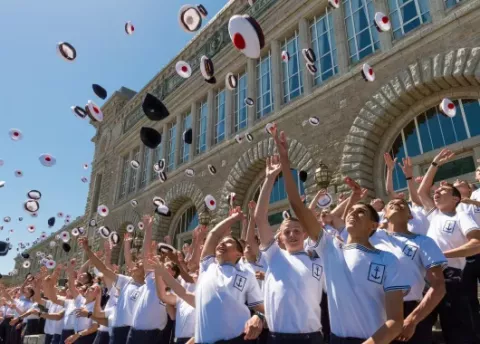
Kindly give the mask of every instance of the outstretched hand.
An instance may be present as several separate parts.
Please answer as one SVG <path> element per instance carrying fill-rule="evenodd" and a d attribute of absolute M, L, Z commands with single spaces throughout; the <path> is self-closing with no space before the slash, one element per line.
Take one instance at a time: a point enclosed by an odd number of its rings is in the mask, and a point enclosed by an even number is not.
<path fill-rule="evenodd" d="M 281 172 L 281 168 L 280 157 L 277 155 L 273 155 L 275 156 L 267 157 L 266 162 L 266 177 L 269 178 L 276 178 L 279 174 Z"/>

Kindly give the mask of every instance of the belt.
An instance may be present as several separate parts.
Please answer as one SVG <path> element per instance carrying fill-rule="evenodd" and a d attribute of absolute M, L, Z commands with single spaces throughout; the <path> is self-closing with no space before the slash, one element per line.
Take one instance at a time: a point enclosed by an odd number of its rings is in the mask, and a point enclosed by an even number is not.
<path fill-rule="evenodd" d="M 313 338 L 322 337 L 322 336 L 321 332 L 301 333 L 288 333 L 270 332 L 269 335 L 270 337 L 284 339 L 309 339 Z"/>

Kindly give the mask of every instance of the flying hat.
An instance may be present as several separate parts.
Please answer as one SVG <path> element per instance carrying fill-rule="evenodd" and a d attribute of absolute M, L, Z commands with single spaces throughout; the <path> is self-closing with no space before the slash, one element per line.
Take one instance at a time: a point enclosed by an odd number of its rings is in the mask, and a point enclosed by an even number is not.
<path fill-rule="evenodd" d="M 216 209 L 216 204 L 217 204 L 215 199 L 212 195 L 208 194 L 205 198 L 204 200 L 206 205 L 208 209 L 213 211 L 214 210 Z"/>
<path fill-rule="evenodd" d="M 128 35 L 132 35 L 134 33 L 135 29 L 135 28 L 131 21 L 128 21 L 125 25 L 125 31 L 127 34 Z"/>
<path fill-rule="evenodd" d="M 340 0 L 328 0 L 329 4 L 329 8 L 330 7 L 334 9 L 338 9 L 340 6 Z"/>
<path fill-rule="evenodd" d="M 164 119 L 169 116 L 169 112 L 165 105 L 164 105 L 160 99 L 149 93 L 147 93 L 143 101 L 142 106 L 143 111 L 147 118 L 153 121 L 159 121 Z"/>
<path fill-rule="evenodd" d="M 62 243 L 62 249 L 66 252 L 68 253 L 71 249 L 71 247 L 67 242 L 63 242 L 65 243 Z"/>
<path fill-rule="evenodd" d="M 42 154 L 41 156 L 40 154 L 39 160 L 42 165 L 46 167 L 51 167 L 55 165 L 56 163 L 56 158 L 49 154 Z"/>
<path fill-rule="evenodd" d="M 204 6 L 200 4 L 198 6 L 197 4 L 197 9 L 202 17 L 205 18 L 208 16 L 208 12 Z"/>
<path fill-rule="evenodd" d="M 286 220 L 291 218 L 290 212 L 287 210 L 286 210 L 282 212 L 282 216 L 284 220 Z"/>
<path fill-rule="evenodd" d="M 33 225 L 29 225 L 27 228 L 28 232 L 32 233 L 35 232 L 35 226 Z"/>
<path fill-rule="evenodd" d="M 236 142 L 238 143 L 242 143 L 243 141 L 243 137 L 241 135 L 237 134 L 235 137 Z"/>
<path fill-rule="evenodd" d="M 244 101 L 247 106 L 250 107 L 254 106 L 254 100 L 252 98 L 248 97 L 244 99 Z"/>
<path fill-rule="evenodd" d="M 65 60 L 69 62 L 71 62 L 75 60 L 77 56 L 77 54 L 75 48 L 70 44 L 66 42 L 61 42 L 57 44 L 57 53 Z"/>
<path fill-rule="evenodd" d="M 216 168 L 213 165 L 209 164 L 208 167 L 207 167 L 211 175 L 215 175 L 217 172 Z"/>
<path fill-rule="evenodd" d="M 41 257 L 43 253 L 41 251 L 37 251 L 36 254 L 37 257 Z"/>
<path fill-rule="evenodd" d="M 181 7 L 179 14 L 179 22 L 181 27 L 187 32 L 195 32 L 201 27 L 202 23 L 202 16 L 200 12 L 197 7 L 190 5 L 185 5 Z"/>
<path fill-rule="evenodd" d="M 64 215 L 63 212 L 58 212 L 57 215 L 57 217 L 62 218 L 63 218 Z"/>
<path fill-rule="evenodd" d="M 71 232 L 72 236 L 76 237 L 79 236 L 80 233 L 79 232 L 78 228 L 73 228 Z"/>
<path fill-rule="evenodd" d="M 319 199 L 317 202 L 318 207 L 322 208 L 326 208 L 330 206 L 333 202 L 333 197 L 328 193 L 326 193 L 326 194 L 319 198 Z"/>
<path fill-rule="evenodd" d="M 88 163 L 84 163 L 83 166 L 83 167 L 85 170 L 88 169 L 89 166 Z"/>
<path fill-rule="evenodd" d="M 39 203 L 35 200 L 30 200 L 32 199 L 28 200 L 24 203 L 24 209 L 28 212 L 33 213 L 38 211 L 39 209 Z"/>
<path fill-rule="evenodd" d="M 290 56 L 288 52 L 289 51 L 282 51 L 281 56 L 283 62 L 288 62 L 290 60 Z"/>
<path fill-rule="evenodd" d="M 272 129 L 275 125 L 275 123 L 267 123 L 265 127 L 265 131 L 266 133 L 271 135 L 272 134 L 271 131 Z"/>
<path fill-rule="evenodd" d="M 86 177 L 82 177 L 81 180 L 83 183 L 87 183 L 88 182 L 88 178 Z"/>
<path fill-rule="evenodd" d="M 306 182 L 306 181 L 308 177 L 308 173 L 306 171 L 302 170 L 299 173 L 299 178 L 301 182 Z"/>
<path fill-rule="evenodd" d="M 200 65 L 200 69 L 201 73 L 205 80 L 210 80 L 214 75 L 214 66 L 212 60 L 206 56 L 202 56 L 201 58 Z"/>
<path fill-rule="evenodd" d="M 67 242 L 70 240 L 70 235 L 68 231 L 63 231 L 60 233 L 60 237 L 62 241 Z"/>
<path fill-rule="evenodd" d="M 385 14 L 381 12 L 376 12 L 374 18 L 374 22 L 376 27 L 379 32 L 385 32 L 390 30 L 391 28 L 391 23 L 389 19 Z"/>
<path fill-rule="evenodd" d="M 46 258 L 50 260 L 54 259 L 53 258 L 53 255 L 50 254 L 45 257 Z"/>
<path fill-rule="evenodd" d="M 89 222 L 89 226 L 92 227 L 98 226 L 97 225 L 97 223 L 95 219 L 91 219 Z"/>
<path fill-rule="evenodd" d="M 136 207 L 138 205 L 138 201 L 136 199 L 132 199 L 130 202 L 130 203 L 132 207 Z"/>
<path fill-rule="evenodd" d="M 265 40 L 263 32 L 259 24 L 253 18 L 248 15 L 235 15 L 230 18 L 228 26 L 229 34 L 234 46 L 244 54 L 247 58 L 258 59 L 260 56 L 261 50 L 265 44 Z"/>
<path fill-rule="evenodd" d="M 27 269 L 30 268 L 31 264 L 29 260 L 25 260 L 27 261 L 24 261 L 23 265 L 22 263 L 23 268 Z"/>
<path fill-rule="evenodd" d="M 94 92 L 99 98 L 103 99 L 103 100 L 107 98 L 107 91 L 101 86 L 97 84 L 93 84 L 92 87 L 92 88 Z"/>
<path fill-rule="evenodd" d="M 20 170 L 15 170 L 14 173 L 15 176 L 18 177 L 23 177 L 23 172 Z"/>
<path fill-rule="evenodd" d="M 165 182 L 167 180 L 167 176 L 165 172 L 163 171 L 159 173 L 159 177 L 162 182 Z"/>
<path fill-rule="evenodd" d="M 54 248 L 56 246 L 56 242 L 52 240 L 52 242 L 51 240 L 49 244 L 50 248 Z"/>
<path fill-rule="evenodd" d="M 155 207 L 157 207 L 161 205 L 165 205 L 165 200 L 160 197 L 156 196 L 153 199 L 153 203 Z"/>
<path fill-rule="evenodd" d="M 50 217 L 52 218 L 49 218 L 47 223 L 49 227 L 53 227 L 55 223 L 55 217 Z"/>
<path fill-rule="evenodd" d="M 98 232 L 102 238 L 106 239 L 110 236 L 111 232 L 111 231 L 108 227 L 104 226 L 101 226 L 98 230 Z"/>
<path fill-rule="evenodd" d="M 189 63 L 182 60 L 181 60 L 176 63 L 176 67 L 175 68 L 178 75 L 185 79 L 189 78 L 190 77 L 192 73 L 192 69 Z"/>
<path fill-rule="evenodd" d="M 41 192 L 37 190 L 32 190 L 27 193 L 27 197 L 30 199 L 36 200 L 40 200 L 41 198 Z"/>
<path fill-rule="evenodd" d="M 233 207 L 234 205 L 235 200 L 236 196 L 236 193 L 232 192 L 227 196 L 227 201 L 230 207 Z"/>
<path fill-rule="evenodd" d="M 0 188 L 4 187 L 6 183 L 5 181 L 0 181 Z"/>
<path fill-rule="evenodd" d="M 304 49 L 302 49 L 302 54 L 306 62 L 307 63 L 314 64 L 316 60 L 316 56 L 313 50 L 314 49 L 308 48 Z"/>
<path fill-rule="evenodd" d="M 84 228 L 83 227 L 79 227 L 78 230 L 80 235 L 84 235 L 86 232 Z"/>
<path fill-rule="evenodd" d="M 176 251 L 174 247 L 165 243 L 159 243 L 157 246 L 157 250 L 164 253 L 174 252 Z"/>
<path fill-rule="evenodd" d="M 164 204 L 160 204 L 155 210 L 156 213 L 163 216 L 168 217 L 172 216 L 171 215 L 171 212 L 168 207 Z"/>
<path fill-rule="evenodd" d="M 20 221 L 23 221 L 23 217 L 20 217 L 19 216 L 18 221 L 22 222 Z"/>
<path fill-rule="evenodd" d="M 53 260 L 47 260 L 46 264 L 45 262 L 45 267 L 50 270 L 55 269 L 56 266 L 56 262 Z"/>
<path fill-rule="evenodd" d="M 319 118 L 315 116 L 311 116 L 313 117 L 310 117 L 308 121 L 309 121 L 309 123 L 313 126 L 318 126 L 320 122 Z"/>
<path fill-rule="evenodd" d="M 253 140 L 254 139 L 252 134 L 250 133 L 246 133 L 245 135 L 245 139 L 246 138 L 248 142 L 252 142 Z"/>
<path fill-rule="evenodd" d="M 131 162 L 130 160 L 130 165 L 133 169 L 137 170 L 140 166 L 140 163 L 136 160 L 132 160 Z"/>
<path fill-rule="evenodd" d="M 308 63 L 306 65 L 307 70 L 311 73 L 310 74 L 315 76 L 318 70 L 316 66 L 314 64 Z"/>
<path fill-rule="evenodd" d="M 456 114 L 456 109 L 455 105 L 450 99 L 446 98 L 444 98 L 441 102 L 439 106 L 440 110 L 447 116 L 451 118 L 453 118 Z"/>
<path fill-rule="evenodd" d="M 29 259 L 30 257 L 29 253 L 27 252 L 22 252 L 21 255 L 24 259 Z"/>
<path fill-rule="evenodd" d="M 80 117 L 78 118 L 84 119 L 88 115 L 85 109 L 79 106 L 71 106 L 71 109 L 75 116 Z"/>
<path fill-rule="evenodd" d="M 146 127 L 142 127 L 140 131 L 140 137 L 143 144 L 149 148 L 154 149 L 161 143 L 161 134 L 156 130 L 152 128 Z"/>
<path fill-rule="evenodd" d="M 183 132 L 183 141 L 187 144 L 192 144 L 193 138 L 193 132 L 191 127 Z"/>
<path fill-rule="evenodd" d="M 17 129 L 10 129 L 9 134 L 10 138 L 14 141 L 17 141 L 22 139 L 23 137 L 23 135 L 21 131 Z"/>
<path fill-rule="evenodd" d="M 66 218 L 64 221 L 65 224 L 69 224 L 70 223 L 70 219 Z"/>
<path fill-rule="evenodd" d="M 6 216 L 6 218 L 5 216 L 3 220 L 5 220 L 3 221 L 7 223 L 11 221 L 11 218 L 9 216 Z"/>
<path fill-rule="evenodd" d="M 86 110 L 87 114 L 93 121 L 102 122 L 104 117 L 103 113 L 101 110 L 93 101 L 89 100 L 87 103 Z"/>
<path fill-rule="evenodd" d="M 117 232 L 113 231 L 112 231 L 109 236 L 109 241 L 114 245 L 112 246 L 116 246 L 119 242 L 120 238 Z"/>
<path fill-rule="evenodd" d="M 41 240 L 45 240 L 48 236 L 45 232 L 43 232 L 40 237 Z"/>
<path fill-rule="evenodd" d="M 139 230 L 143 230 L 144 228 L 144 223 L 140 221 L 141 222 L 138 222 L 137 226 Z"/>
<path fill-rule="evenodd" d="M 365 80 L 369 82 L 373 82 L 375 79 L 375 73 L 373 69 L 370 65 L 365 63 L 362 67 L 362 75 Z"/>
<path fill-rule="evenodd" d="M 190 168 L 187 168 L 185 171 L 185 175 L 188 177 L 193 177 L 195 176 L 195 172 L 194 169 Z"/>
<path fill-rule="evenodd" d="M 154 164 L 153 168 L 156 173 L 159 173 L 164 171 L 166 164 L 165 159 L 161 159 L 156 163 Z"/>
<path fill-rule="evenodd" d="M 108 216 L 109 212 L 109 211 L 108 207 L 104 205 L 100 205 L 99 207 L 98 205 L 97 212 L 100 216 L 104 217 Z"/>
<path fill-rule="evenodd" d="M 133 224 L 128 224 L 126 227 L 126 231 L 130 233 L 131 233 L 133 232 L 135 228 Z"/>
<path fill-rule="evenodd" d="M 231 91 L 232 91 L 237 88 L 238 83 L 238 79 L 237 78 L 234 74 L 229 72 L 230 73 L 227 73 L 225 80 L 226 87 Z"/>

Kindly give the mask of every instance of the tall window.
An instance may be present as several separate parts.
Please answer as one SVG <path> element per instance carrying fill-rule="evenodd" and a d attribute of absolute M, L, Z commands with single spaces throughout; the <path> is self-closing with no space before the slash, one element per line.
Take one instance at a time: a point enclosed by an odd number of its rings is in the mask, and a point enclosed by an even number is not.
<path fill-rule="evenodd" d="M 302 72 L 304 64 L 300 59 L 299 52 L 299 41 L 298 34 L 296 31 L 293 37 L 285 41 L 282 47 L 282 51 L 288 51 L 290 58 L 287 62 L 283 62 L 283 82 L 284 104 L 289 102 L 303 93 L 303 85 Z"/>
<path fill-rule="evenodd" d="M 455 6 L 459 3 L 463 1 L 461 0 L 444 0 L 445 2 L 445 6 L 447 9 L 451 8 Z"/>
<path fill-rule="evenodd" d="M 97 174 L 95 178 L 94 189 L 93 197 L 91 205 L 91 211 L 95 213 L 98 207 L 102 180 L 102 174 Z"/>
<path fill-rule="evenodd" d="M 153 168 L 153 164 L 159 161 L 163 156 L 163 142 L 162 142 L 155 148 L 154 153 L 154 158 L 153 163 L 152 165 L 151 163 L 151 168 Z"/>
<path fill-rule="evenodd" d="M 396 157 L 399 161 L 406 156 L 413 157 L 473 137 L 480 135 L 480 105 L 479 100 L 475 99 L 454 100 L 456 107 L 457 113 L 454 118 L 450 118 L 442 114 L 437 107 L 432 108 L 414 118 L 406 127 L 404 127 L 394 142 L 391 149 L 391 154 Z M 396 167 L 394 171 L 394 187 L 396 190 L 406 188 L 407 184 L 400 168 Z M 464 171 L 460 166 L 456 171 Z"/>
<path fill-rule="evenodd" d="M 182 139 L 181 141 L 181 145 L 180 164 L 182 164 L 188 161 L 189 159 L 190 145 L 185 143 Z M 183 132 L 192 127 L 192 118 L 191 113 L 187 113 L 189 114 L 184 114 L 182 118 L 182 134 L 183 136 Z"/>
<path fill-rule="evenodd" d="M 130 176 L 129 186 L 128 193 L 130 193 L 134 192 L 136 188 L 136 184 L 138 172 L 138 170 L 132 169 Z M 133 160 L 139 161 L 140 155 L 140 149 L 139 147 L 135 149 L 133 153 Z"/>
<path fill-rule="evenodd" d="M 393 36 L 397 40 L 412 30 L 423 24 L 431 21 L 431 19 L 428 0 L 388 0 L 390 11 L 390 16 L 392 24 Z"/>
<path fill-rule="evenodd" d="M 122 175 L 121 179 L 120 188 L 119 198 L 123 198 L 126 194 L 127 190 L 127 185 L 128 181 L 127 178 L 128 174 L 128 170 L 130 167 L 130 163 L 128 158 L 128 154 L 123 157 L 122 158 L 122 163 L 121 167 Z"/>
<path fill-rule="evenodd" d="M 217 93 L 216 98 L 215 124 L 215 131 L 214 140 L 215 144 L 221 142 L 225 139 L 225 108 L 226 110 L 225 103 L 225 90 L 222 90 Z"/>
<path fill-rule="evenodd" d="M 195 207 L 193 206 L 192 206 L 183 213 L 178 223 L 175 233 L 178 234 L 188 232 L 193 230 L 198 226 L 199 222 L 198 215 Z"/>
<path fill-rule="evenodd" d="M 234 116 L 235 124 L 234 126 L 235 132 L 239 132 L 247 127 L 247 120 L 248 118 L 247 107 L 245 103 L 245 99 L 247 98 L 247 88 L 248 80 L 247 73 L 242 74 L 237 76 L 238 82 L 237 87 L 234 91 Z"/>
<path fill-rule="evenodd" d="M 196 140 L 196 154 L 200 154 L 206 151 L 207 125 L 208 107 L 207 100 L 206 100 L 200 104 L 199 114 L 197 122 L 197 132 L 198 132 Z"/>
<path fill-rule="evenodd" d="M 169 126 L 168 133 L 168 146 L 167 150 L 168 154 L 167 159 L 167 171 L 171 171 L 175 169 L 175 165 L 176 137 L 176 122 L 173 122 L 168 125 Z"/>
<path fill-rule="evenodd" d="M 337 56 L 336 44 L 335 39 L 333 25 L 333 18 L 331 12 L 328 12 L 320 18 L 315 17 L 311 26 L 312 47 L 317 57 L 315 64 L 318 71 L 314 78 L 315 85 L 319 85 L 337 73 L 338 73 Z"/>
<path fill-rule="evenodd" d="M 380 48 L 378 32 L 375 27 L 374 20 L 375 10 L 373 0 L 344 0 L 345 15 L 345 19 L 350 58 L 352 62 L 356 62 L 371 54 L 376 50 Z"/>
<path fill-rule="evenodd" d="M 258 95 L 256 104 L 257 106 L 257 119 L 261 118 L 272 112 L 273 108 L 272 76 L 271 73 L 271 53 L 269 52 L 267 56 L 260 58 L 257 64 L 257 93 Z"/>
<path fill-rule="evenodd" d="M 140 186 L 140 188 L 142 188 L 147 184 L 148 172 L 148 168 L 152 166 L 150 159 L 151 153 L 151 149 L 147 147 L 144 147 L 144 151 L 143 158 L 141 173 Z"/>

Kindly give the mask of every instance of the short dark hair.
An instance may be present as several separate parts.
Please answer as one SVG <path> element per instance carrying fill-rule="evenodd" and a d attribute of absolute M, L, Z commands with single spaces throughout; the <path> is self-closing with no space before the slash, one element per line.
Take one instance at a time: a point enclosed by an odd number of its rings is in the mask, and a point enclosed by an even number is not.
<path fill-rule="evenodd" d="M 370 214 L 370 218 L 373 222 L 378 223 L 380 222 L 380 218 L 378 214 L 378 213 L 373 206 L 367 203 L 361 202 L 357 203 L 363 205 L 367 208 L 368 208 Z"/>
<path fill-rule="evenodd" d="M 93 283 L 94 279 L 93 275 L 91 273 L 87 272 L 86 273 L 88 280 L 87 284 L 88 283 L 89 284 Z"/>
<path fill-rule="evenodd" d="M 452 184 L 450 183 L 446 183 L 445 186 L 447 186 L 452 189 L 452 196 L 455 197 L 459 198 L 459 201 L 455 204 L 457 205 L 459 204 L 462 198 L 460 191 Z"/>
<path fill-rule="evenodd" d="M 240 240 L 232 236 L 231 238 L 235 241 L 236 248 L 239 253 L 243 254 L 243 246 Z"/>
<path fill-rule="evenodd" d="M 175 279 L 179 277 L 178 276 L 180 275 L 180 269 L 178 265 L 176 264 L 172 264 L 172 269 L 174 272 L 174 276 L 173 276 Z"/>

